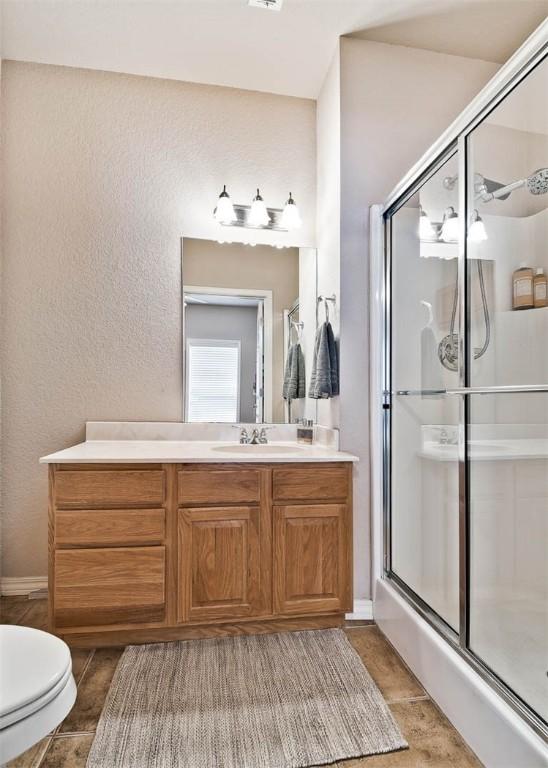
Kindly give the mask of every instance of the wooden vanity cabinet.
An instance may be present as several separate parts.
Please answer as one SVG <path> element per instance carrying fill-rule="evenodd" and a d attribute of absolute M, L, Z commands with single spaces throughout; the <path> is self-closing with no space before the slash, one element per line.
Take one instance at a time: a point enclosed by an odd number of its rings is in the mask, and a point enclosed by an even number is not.
<path fill-rule="evenodd" d="M 274 506 L 274 598 L 275 612 L 281 614 L 303 614 L 349 611 L 350 575 L 348 571 L 348 507 L 343 504 L 304 505 Z"/>
<path fill-rule="evenodd" d="M 50 465 L 50 519 L 49 588 L 51 630 L 73 645 L 101 645 L 149 642 L 207 636 L 337 626 L 352 607 L 352 552 L 351 463 L 330 464 L 94 465 Z"/>

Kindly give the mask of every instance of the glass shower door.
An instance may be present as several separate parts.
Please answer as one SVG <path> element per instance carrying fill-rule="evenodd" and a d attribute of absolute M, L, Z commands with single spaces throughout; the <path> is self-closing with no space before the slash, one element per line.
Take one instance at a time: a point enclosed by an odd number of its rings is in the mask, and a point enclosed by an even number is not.
<path fill-rule="evenodd" d="M 457 177 L 457 153 L 453 152 L 391 219 L 391 273 L 392 341 L 391 370 L 391 573 L 429 609 L 456 633 L 459 628 L 459 526 L 458 400 L 444 393 L 446 389 L 457 385 L 458 314 L 457 266 L 458 260 L 457 230 L 445 227 L 443 240 L 438 237 L 448 210 L 456 207 L 456 186 L 443 181 Z"/>
<path fill-rule="evenodd" d="M 466 137 L 470 174 L 467 187 L 469 218 L 467 242 L 469 357 L 468 434 L 468 487 L 470 550 L 469 576 L 469 650 L 545 721 L 548 721 L 548 394 L 548 378 L 548 310 L 544 277 L 548 270 L 548 66 L 546 58 Z"/>
<path fill-rule="evenodd" d="M 544 47 L 532 58 L 464 120 L 441 155 L 432 151 L 431 163 L 394 194 L 384 210 L 386 254 L 385 293 L 384 450 L 385 573 L 396 589 L 539 734 L 548 735 L 548 283 L 548 61 Z"/>

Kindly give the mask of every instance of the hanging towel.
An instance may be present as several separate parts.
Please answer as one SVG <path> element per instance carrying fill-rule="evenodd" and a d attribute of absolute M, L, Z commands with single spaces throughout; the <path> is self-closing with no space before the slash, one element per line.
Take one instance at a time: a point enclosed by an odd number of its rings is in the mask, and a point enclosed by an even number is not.
<path fill-rule="evenodd" d="M 332 326 L 329 322 L 324 322 L 319 328 L 316 335 L 311 379 L 309 389 L 309 397 L 315 399 L 331 398 L 339 394 L 339 381 L 338 354 Z"/>
<path fill-rule="evenodd" d="M 292 400 L 306 397 L 305 372 L 305 368 L 304 357 L 300 343 L 295 343 L 290 347 L 288 351 L 284 376 L 283 389 L 283 398 L 286 400 Z"/>

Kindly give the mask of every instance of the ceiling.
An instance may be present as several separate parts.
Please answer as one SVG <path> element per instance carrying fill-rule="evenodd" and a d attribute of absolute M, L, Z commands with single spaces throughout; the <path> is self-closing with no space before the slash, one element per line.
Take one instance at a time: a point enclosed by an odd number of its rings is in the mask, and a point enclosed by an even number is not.
<path fill-rule="evenodd" d="M 340 34 L 353 34 L 367 39 L 504 62 L 548 13 L 548 0 L 285 0 L 281 12 L 248 7 L 247 0 L 2 0 L 2 58 L 105 70 L 242 88 L 316 99 Z"/>

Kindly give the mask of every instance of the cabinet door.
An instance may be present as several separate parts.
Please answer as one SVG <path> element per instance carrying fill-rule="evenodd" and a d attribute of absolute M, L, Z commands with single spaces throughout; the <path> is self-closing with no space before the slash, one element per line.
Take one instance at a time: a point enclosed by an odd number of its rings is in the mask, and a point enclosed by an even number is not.
<path fill-rule="evenodd" d="M 165 614 L 165 547 L 161 546 L 141 547 L 59 550 L 55 551 L 54 608 L 55 628 L 87 627 L 116 624 L 143 624 L 163 622 Z"/>
<path fill-rule="evenodd" d="M 274 590 L 275 612 L 282 614 L 318 613 L 351 610 L 351 569 L 352 565 L 349 508 L 345 505 L 305 505 L 275 506 L 274 511 Z"/>
<path fill-rule="evenodd" d="M 259 507 L 251 506 L 239 507 L 197 508 L 180 509 L 178 515 L 178 621 L 213 621 L 217 619 L 255 616 L 260 614 L 262 607 L 261 594 L 259 514 Z"/>

